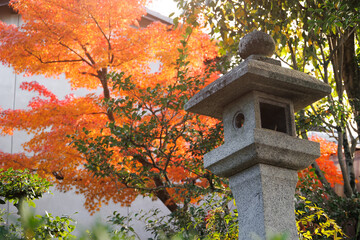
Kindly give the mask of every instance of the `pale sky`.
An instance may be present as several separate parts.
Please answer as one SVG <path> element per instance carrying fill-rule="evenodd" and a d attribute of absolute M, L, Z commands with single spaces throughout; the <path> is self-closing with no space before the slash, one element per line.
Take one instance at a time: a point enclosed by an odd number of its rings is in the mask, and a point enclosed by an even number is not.
<path fill-rule="evenodd" d="M 152 3 L 147 6 L 149 9 L 157 12 L 167 17 L 173 12 L 178 12 L 176 5 L 176 3 L 172 0 L 152 0 Z"/>

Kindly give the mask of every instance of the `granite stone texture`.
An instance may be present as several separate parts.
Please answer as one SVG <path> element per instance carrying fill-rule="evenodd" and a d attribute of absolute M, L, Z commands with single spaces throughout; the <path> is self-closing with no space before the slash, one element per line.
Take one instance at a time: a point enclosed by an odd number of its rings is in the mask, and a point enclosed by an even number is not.
<path fill-rule="evenodd" d="M 295 112 L 331 93 L 331 87 L 328 85 L 305 73 L 286 68 L 270 63 L 248 58 L 238 66 L 207 86 L 189 100 L 185 106 L 185 110 L 191 112 L 209 116 L 219 119 L 221 119 L 225 106 L 229 104 L 248 92 L 253 91 L 258 91 L 269 94 L 288 99 L 293 102 Z"/>
<path fill-rule="evenodd" d="M 269 57 L 273 55 L 275 51 L 275 43 L 272 37 L 265 33 L 260 31 L 254 31 L 246 35 L 240 40 L 239 47 L 239 52 L 240 56 L 244 59 L 248 58 L 251 55 L 260 55 Z"/>
<path fill-rule="evenodd" d="M 308 167 L 314 160 L 320 156 L 320 147 L 319 143 L 309 141 L 290 136 L 286 134 L 264 129 L 253 129 L 253 136 L 239 141 L 226 143 L 223 145 L 204 155 L 204 167 L 208 169 L 215 174 L 222 177 L 229 177 L 248 168 L 260 163 L 270 165 L 277 166 L 292 170 L 299 170 Z"/>
<path fill-rule="evenodd" d="M 306 168 L 320 156 L 320 148 L 319 143 L 297 138 L 295 131 L 294 113 L 312 103 L 331 93 L 330 86 L 304 73 L 282 67 L 277 60 L 266 58 L 273 53 L 273 40 L 263 32 L 253 32 L 242 39 L 240 45 L 240 52 L 245 60 L 240 65 L 207 86 L 189 100 L 185 106 L 185 110 L 223 120 L 224 128 L 224 144 L 204 155 L 204 166 L 216 175 L 229 178 L 229 184 L 235 198 L 239 216 L 239 240 L 266 239 L 273 233 L 288 233 L 291 240 L 299 239 L 295 222 L 294 205 L 294 196 L 297 179 L 297 171 Z"/>
<path fill-rule="evenodd" d="M 239 239 L 244 240 L 259 239 L 263 240 L 268 239 L 271 235 L 281 233 L 287 233 L 290 240 L 299 239 L 295 222 L 294 203 L 294 197 L 297 180 L 297 171 L 280 168 L 263 164 L 259 164 L 234 175 L 229 178 L 230 187 L 234 195 L 238 211 L 239 229 Z"/>
<path fill-rule="evenodd" d="M 286 117 L 287 133 L 291 136 L 296 136 L 295 131 L 295 127 L 293 106 L 292 102 L 287 99 L 280 98 L 272 95 L 254 91 L 246 94 L 240 97 L 223 108 L 224 110 L 223 115 L 224 133 L 224 137 L 225 143 L 242 141 L 244 139 L 249 138 L 253 135 L 252 130 L 256 128 L 262 128 L 261 119 L 261 114 L 260 103 L 269 103 L 273 105 L 282 106 L 286 111 Z M 234 118 L 238 112 L 244 114 L 244 122 L 243 127 L 237 129 L 234 125 Z M 272 117 L 277 117 L 275 116 L 269 116 Z"/>
<path fill-rule="evenodd" d="M 254 165 L 261 163 L 296 170 L 300 170 L 309 166 L 314 160 L 320 156 L 320 149 L 318 143 L 300 139 L 295 136 L 295 130 L 293 106 L 291 101 L 264 93 L 255 91 L 246 94 L 224 107 L 223 119 L 224 129 L 224 144 L 204 155 L 204 166 L 218 176 L 228 177 Z M 286 114 L 285 120 L 287 127 L 287 131 L 283 132 L 262 128 L 261 112 L 260 105 L 261 102 L 270 103 L 275 106 L 283 106 Z M 242 127 L 238 128 L 234 125 L 234 117 L 239 113 L 243 114 L 244 120 Z"/>

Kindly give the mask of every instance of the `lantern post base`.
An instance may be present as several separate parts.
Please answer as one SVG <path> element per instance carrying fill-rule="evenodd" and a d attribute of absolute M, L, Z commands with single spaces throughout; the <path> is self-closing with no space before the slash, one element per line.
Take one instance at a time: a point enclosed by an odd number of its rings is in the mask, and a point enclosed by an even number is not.
<path fill-rule="evenodd" d="M 275 234 L 286 233 L 289 239 L 294 240 L 299 238 L 295 220 L 294 205 L 294 197 L 296 184 L 298 179 L 296 170 L 287 169 L 279 167 L 263 164 L 258 164 L 234 175 L 229 178 L 230 187 L 234 195 L 238 211 L 239 227 L 239 240 L 244 240 L 259 239 L 264 240 Z"/>

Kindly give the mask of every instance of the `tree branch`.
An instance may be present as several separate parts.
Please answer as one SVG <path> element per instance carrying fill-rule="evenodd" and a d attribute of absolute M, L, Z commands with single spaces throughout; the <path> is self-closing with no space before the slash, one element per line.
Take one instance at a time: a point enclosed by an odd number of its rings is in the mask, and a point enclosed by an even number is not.
<path fill-rule="evenodd" d="M 93 67 L 93 65 L 84 58 L 78 53 L 74 50 L 65 44 L 61 42 L 59 42 L 60 45 L 66 48 L 70 51 L 74 53 L 76 55 L 83 61 L 91 67 Z"/>
<path fill-rule="evenodd" d="M 338 159 L 344 182 L 344 192 L 346 196 L 350 198 L 352 195 L 353 194 L 352 189 L 350 183 L 348 172 L 346 168 L 346 166 L 344 162 L 342 150 L 343 142 L 343 135 L 342 130 L 339 126 L 337 129 L 338 137 Z"/>
<path fill-rule="evenodd" d="M 82 60 L 80 59 L 68 60 L 64 59 L 66 60 L 57 60 L 47 61 L 43 61 L 41 57 L 36 55 L 27 49 L 25 49 L 26 52 L 37 59 L 42 63 L 44 64 L 59 63 L 65 63 L 78 62 L 82 62 Z"/>
<path fill-rule="evenodd" d="M 345 42 L 351 35 L 351 34 L 355 32 L 355 30 L 359 27 L 354 27 L 347 35 L 342 37 L 339 44 L 333 48 L 329 55 L 328 59 L 325 61 L 329 63 L 331 60 L 336 51 L 341 47 L 342 47 Z"/>
<path fill-rule="evenodd" d="M 108 57 L 109 63 L 113 63 L 112 62 L 114 58 L 114 55 L 112 54 L 111 53 L 112 48 L 110 40 L 106 35 L 102 28 L 101 27 L 98 22 L 90 12 L 88 11 L 89 14 L 91 18 L 95 23 L 98 28 L 106 40 L 108 44 Z"/>

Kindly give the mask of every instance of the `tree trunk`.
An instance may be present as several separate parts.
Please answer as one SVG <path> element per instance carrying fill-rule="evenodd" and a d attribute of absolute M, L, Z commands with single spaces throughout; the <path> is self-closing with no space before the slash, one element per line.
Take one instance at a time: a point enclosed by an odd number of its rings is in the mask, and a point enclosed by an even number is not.
<path fill-rule="evenodd" d="M 105 68 L 103 68 L 97 72 L 98 74 L 98 78 L 99 78 L 103 88 L 104 99 L 107 100 L 111 99 L 110 98 L 110 91 L 108 85 L 107 73 L 107 69 Z M 111 122 L 114 122 L 115 120 L 113 113 L 111 109 L 106 109 L 108 118 Z"/>
<path fill-rule="evenodd" d="M 354 166 L 354 156 L 352 152 L 351 154 L 351 149 L 349 145 L 349 142 L 347 137 L 347 133 L 348 132 L 344 131 L 343 136 L 343 143 L 345 159 L 346 164 L 348 173 L 349 175 L 350 186 L 351 186 L 353 192 L 356 192 L 356 180 Z"/>
<path fill-rule="evenodd" d="M 348 171 L 346 167 L 346 165 L 343 158 L 342 148 L 343 144 L 343 132 L 341 128 L 340 127 L 337 129 L 338 135 L 338 159 L 342 174 L 344 182 L 344 192 L 346 196 L 350 198 L 352 195 L 352 189 L 350 183 Z"/>
<path fill-rule="evenodd" d="M 164 204 L 171 212 L 175 212 L 178 208 L 177 204 L 176 203 L 165 188 L 155 191 L 156 196 L 161 200 Z M 153 179 L 157 187 L 161 187 L 164 186 L 164 185 L 159 176 L 154 176 Z"/>
<path fill-rule="evenodd" d="M 356 60 L 355 43 L 355 30 L 347 39 L 344 44 L 344 53 L 343 70 L 342 74 L 343 74 L 344 85 L 353 111 L 354 116 L 357 126 L 357 133 L 360 137 L 360 70 L 359 65 Z M 353 29 L 351 28 L 344 33 L 349 34 Z"/>
<path fill-rule="evenodd" d="M 164 188 L 165 185 L 163 181 L 159 175 L 157 176 L 153 176 L 152 179 L 154 182 L 157 189 L 154 192 L 157 198 L 161 200 L 166 207 L 172 212 L 174 212 L 179 209 L 176 203 L 169 193 L 166 188 Z M 141 164 L 145 167 L 153 168 L 153 165 L 147 161 L 146 160 L 143 156 L 139 155 L 133 157 Z"/>
<path fill-rule="evenodd" d="M 354 116 L 357 126 L 357 135 L 360 136 L 360 74 L 360 70 L 358 64 L 356 60 L 355 43 L 355 32 L 352 32 L 344 43 L 343 67 L 342 76 L 344 84 Z M 348 144 L 347 136 L 344 136 L 344 144 L 345 156 L 348 167 L 350 178 L 350 183 L 352 188 L 355 193 L 356 191 L 355 176 L 353 164 L 353 154 L 350 150 L 353 148 Z M 345 36 L 349 34 L 353 29 L 351 28 L 345 32 Z"/>

